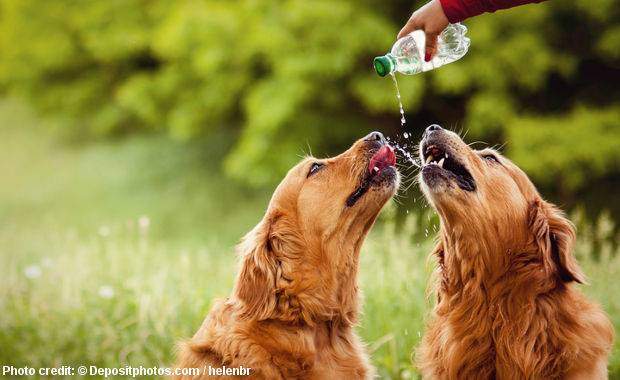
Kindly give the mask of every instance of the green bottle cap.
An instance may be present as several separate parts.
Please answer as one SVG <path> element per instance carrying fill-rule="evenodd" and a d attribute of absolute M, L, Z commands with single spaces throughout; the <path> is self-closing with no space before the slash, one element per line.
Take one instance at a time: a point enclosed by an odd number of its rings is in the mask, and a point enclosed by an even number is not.
<path fill-rule="evenodd" d="M 380 56 L 374 58 L 373 62 L 375 70 L 379 76 L 383 77 L 390 73 L 394 71 L 393 61 L 386 55 Z"/>

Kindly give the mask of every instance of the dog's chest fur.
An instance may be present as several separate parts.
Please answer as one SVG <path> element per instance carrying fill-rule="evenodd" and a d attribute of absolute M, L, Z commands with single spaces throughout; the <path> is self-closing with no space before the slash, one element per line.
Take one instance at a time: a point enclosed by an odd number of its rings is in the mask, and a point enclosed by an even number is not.
<path fill-rule="evenodd" d="M 569 333 L 572 324 L 579 323 L 570 312 L 561 303 L 574 304 L 580 295 L 567 288 L 560 287 L 547 293 L 538 293 L 534 290 L 537 286 L 535 279 L 521 280 L 518 273 L 506 272 L 500 279 L 490 277 L 483 264 L 467 262 L 477 257 L 457 257 L 453 252 L 436 251 L 440 272 L 437 303 L 434 317 L 427 331 L 419 351 L 419 364 L 424 374 L 431 378 L 485 379 L 560 378 L 571 364 L 567 359 L 576 355 L 566 343 L 563 333 Z M 559 332 L 550 327 L 564 323 Z"/>

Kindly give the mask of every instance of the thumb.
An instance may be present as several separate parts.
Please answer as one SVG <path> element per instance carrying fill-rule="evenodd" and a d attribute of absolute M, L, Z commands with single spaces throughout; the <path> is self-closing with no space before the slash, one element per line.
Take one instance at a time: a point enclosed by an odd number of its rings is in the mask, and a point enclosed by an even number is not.
<path fill-rule="evenodd" d="M 433 57 L 436 53 L 437 48 L 437 44 L 438 34 L 434 33 L 426 33 L 425 48 L 425 56 L 424 61 L 429 62 Z"/>

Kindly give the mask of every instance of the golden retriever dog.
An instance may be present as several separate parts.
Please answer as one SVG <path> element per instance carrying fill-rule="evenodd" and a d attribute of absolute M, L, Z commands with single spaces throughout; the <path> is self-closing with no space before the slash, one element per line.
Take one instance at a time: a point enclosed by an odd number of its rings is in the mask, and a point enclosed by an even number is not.
<path fill-rule="evenodd" d="M 394 195 L 399 183 L 399 175 L 395 167 L 395 154 L 380 133 L 374 132 L 354 143 L 350 149 L 334 158 L 324 159 L 307 158 L 291 169 L 275 191 L 263 219 L 245 237 L 239 247 L 241 265 L 231 297 L 216 302 L 197 333 L 180 348 L 177 368 L 208 368 L 194 378 L 209 377 L 208 367 L 217 368 L 250 368 L 250 379 L 368 379 L 374 376 L 364 345 L 354 330 L 359 314 L 359 291 L 357 282 L 360 248 L 382 207 Z"/>
<path fill-rule="evenodd" d="M 454 133 L 433 125 L 426 129 L 419 150 L 423 165 L 420 175 L 421 189 L 440 217 L 439 241 L 433 253 L 438 261 L 436 290 L 437 301 L 417 355 L 417 363 L 425 379 L 607 379 L 607 359 L 613 341 L 613 328 L 608 318 L 598 305 L 588 300 L 573 284 L 585 282 L 585 277 L 572 253 L 576 230 L 557 207 L 543 200 L 525 173 L 510 161 L 492 149 L 473 150 Z"/>

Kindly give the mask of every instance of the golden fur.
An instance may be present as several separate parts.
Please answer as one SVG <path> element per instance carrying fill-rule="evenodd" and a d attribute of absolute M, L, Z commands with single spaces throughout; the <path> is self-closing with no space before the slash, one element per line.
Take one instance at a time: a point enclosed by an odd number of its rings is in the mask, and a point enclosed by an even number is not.
<path fill-rule="evenodd" d="M 364 239 L 383 205 L 393 195 L 398 184 L 398 174 L 393 167 L 375 179 L 361 198 L 351 206 L 347 201 L 367 176 L 370 158 L 385 142 L 380 134 L 374 133 L 355 143 L 349 150 L 334 158 L 323 160 L 307 158 L 290 170 L 275 192 L 262 221 L 246 235 L 239 247 L 241 264 L 232 295 L 225 300 L 217 301 L 195 336 L 181 346 L 177 368 L 202 368 L 206 366 L 248 367 L 252 369 L 252 379 L 367 379 L 374 376 L 365 348 L 354 330 L 358 318 L 359 296 L 357 281 L 359 251 Z M 320 161 L 325 165 L 310 175 L 312 164 Z"/>
<path fill-rule="evenodd" d="M 438 243 L 433 253 L 439 262 L 436 287 L 437 301 L 417 355 L 417 363 L 425 379 L 607 379 L 607 359 L 613 341 L 613 328 L 608 318 L 598 305 L 588 300 L 573 284 L 585 282 L 585 277 L 572 253 L 575 236 L 574 227 L 558 208 L 543 200 L 524 172 L 497 152 L 489 149 L 478 151 L 472 149 L 455 134 L 435 126 L 428 129 L 420 146 L 420 155 L 425 163 L 429 152 L 444 152 L 467 169 L 475 183 L 475 190 L 469 191 L 460 188 L 456 179 L 437 165 L 424 165 L 421 174 L 421 186 L 427 198 L 439 214 L 441 223 Z"/>

